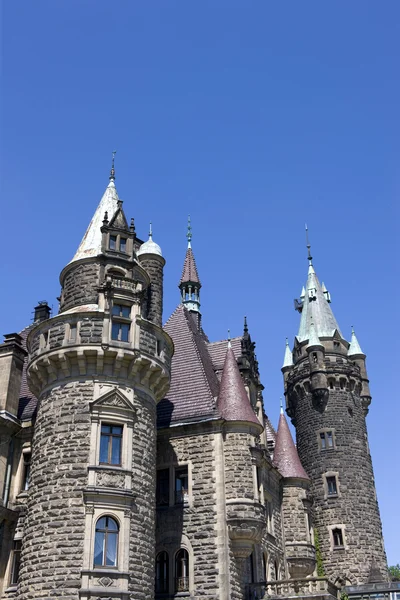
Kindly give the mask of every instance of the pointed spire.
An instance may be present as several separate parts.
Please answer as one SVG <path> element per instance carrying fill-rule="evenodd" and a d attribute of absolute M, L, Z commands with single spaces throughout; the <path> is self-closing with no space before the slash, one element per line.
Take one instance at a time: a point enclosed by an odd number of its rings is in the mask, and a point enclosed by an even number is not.
<path fill-rule="evenodd" d="M 312 263 L 311 248 L 308 237 L 308 229 L 306 225 L 306 231 L 308 255 L 309 264 L 307 282 L 301 293 L 301 316 L 299 330 L 297 337 L 299 343 L 310 338 L 311 331 L 310 329 L 311 321 L 313 321 L 318 332 L 319 337 L 332 337 L 336 329 L 341 336 L 341 333 L 338 324 L 333 314 L 330 304 L 330 295 L 326 288 L 321 285 L 316 274 Z"/>
<path fill-rule="evenodd" d="M 280 414 L 284 414 L 283 404 L 282 397 L 280 397 Z"/>
<path fill-rule="evenodd" d="M 309 349 L 311 347 L 322 346 L 320 339 L 319 339 L 317 331 L 314 323 L 312 318 L 310 322 L 309 333 L 308 345 Z"/>
<path fill-rule="evenodd" d="M 282 367 L 282 369 L 293 366 L 293 356 L 292 352 L 289 347 L 288 338 L 286 338 L 286 343 L 285 347 L 284 360 Z"/>
<path fill-rule="evenodd" d="M 152 222 L 150 222 L 149 227 L 149 240 L 152 240 Z"/>
<path fill-rule="evenodd" d="M 186 236 L 188 241 L 188 248 L 191 248 L 192 233 L 191 220 L 190 215 L 188 215 L 188 221 L 187 232 Z"/>
<path fill-rule="evenodd" d="M 113 182 L 115 181 L 115 157 L 116 151 L 113 151 L 112 154 L 112 162 L 109 179 Z"/>
<path fill-rule="evenodd" d="M 355 333 L 353 326 L 352 325 L 352 330 L 350 346 L 348 350 L 348 356 L 362 355 L 365 356 L 361 348 Z"/>
<path fill-rule="evenodd" d="M 304 301 L 305 297 L 305 288 L 303 285 L 300 296 L 300 300 Z"/>
<path fill-rule="evenodd" d="M 273 460 L 274 463 L 283 477 L 288 478 L 293 478 L 310 480 L 301 463 L 284 413 L 282 405 L 281 406 L 281 410 L 276 438 Z"/>
<path fill-rule="evenodd" d="M 227 421 L 242 421 L 252 423 L 258 425 L 262 430 L 262 426 L 256 416 L 251 406 L 232 348 L 228 347 L 227 351 L 221 379 L 220 390 L 217 402 L 217 408 L 221 417 Z"/>
<path fill-rule="evenodd" d="M 112 167 L 110 173 L 110 180 L 108 185 L 94 214 L 90 223 L 74 257 L 70 262 L 90 257 L 95 257 L 101 253 L 102 239 L 102 234 L 101 229 L 106 212 L 107 218 L 111 223 L 120 206 L 120 202 L 115 185 L 114 152 L 112 162 Z"/>
<path fill-rule="evenodd" d="M 244 319 L 244 334 L 247 334 L 248 332 L 247 316 L 245 316 Z"/>
<path fill-rule="evenodd" d="M 228 329 L 228 346 L 227 344 L 228 349 L 231 348 L 231 342 L 230 329 Z"/>

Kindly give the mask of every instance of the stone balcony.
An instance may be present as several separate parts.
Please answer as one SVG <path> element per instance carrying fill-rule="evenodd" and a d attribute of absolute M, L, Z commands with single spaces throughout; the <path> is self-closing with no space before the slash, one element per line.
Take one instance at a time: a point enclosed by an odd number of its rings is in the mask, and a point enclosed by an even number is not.
<path fill-rule="evenodd" d="M 265 507 L 259 503 L 245 499 L 227 500 L 227 521 L 229 534 L 232 544 L 232 549 L 235 557 L 243 559 L 248 557 L 251 553 L 255 544 L 260 543 L 266 527 Z"/>
<path fill-rule="evenodd" d="M 314 572 L 316 561 L 315 547 L 313 545 L 305 543 L 285 543 L 285 549 L 289 571 L 291 577 L 297 579 L 306 577 Z"/>

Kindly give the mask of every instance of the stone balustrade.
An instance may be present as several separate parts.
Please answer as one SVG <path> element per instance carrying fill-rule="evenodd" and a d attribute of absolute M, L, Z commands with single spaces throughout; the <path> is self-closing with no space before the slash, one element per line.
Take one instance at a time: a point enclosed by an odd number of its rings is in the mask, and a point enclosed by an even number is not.
<path fill-rule="evenodd" d="M 328 600 L 339 598 L 339 590 L 331 581 L 326 578 L 316 577 L 309 577 L 311 578 L 282 580 L 262 582 L 247 585 L 247 600 L 258 600 L 277 597 L 286 598 L 300 596 L 314 596 L 320 598 L 325 598 Z"/>

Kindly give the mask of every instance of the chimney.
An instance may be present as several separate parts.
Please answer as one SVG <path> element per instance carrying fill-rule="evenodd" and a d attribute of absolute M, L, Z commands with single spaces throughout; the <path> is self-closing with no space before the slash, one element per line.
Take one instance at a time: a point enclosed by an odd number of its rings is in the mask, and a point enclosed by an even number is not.
<path fill-rule="evenodd" d="M 37 323 L 41 322 L 50 318 L 51 310 L 49 306 L 48 305 L 47 301 L 39 301 L 37 306 L 34 309 L 34 322 Z"/>

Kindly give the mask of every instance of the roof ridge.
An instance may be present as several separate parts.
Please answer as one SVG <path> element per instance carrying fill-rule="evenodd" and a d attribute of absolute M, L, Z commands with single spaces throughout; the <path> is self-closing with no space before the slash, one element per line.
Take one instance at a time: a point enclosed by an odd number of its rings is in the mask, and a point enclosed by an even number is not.
<path fill-rule="evenodd" d="M 228 338 L 225 338 L 225 339 L 213 341 L 214 342 L 209 342 L 206 344 L 211 345 L 219 343 L 226 342 L 228 343 Z M 241 339 L 244 337 L 242 336 L 237 336 L 230 338 L 230 341 Z"/>

